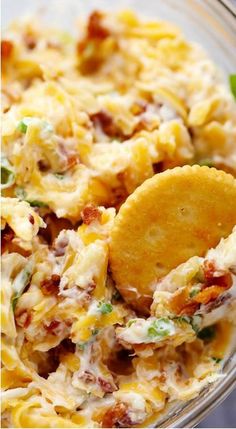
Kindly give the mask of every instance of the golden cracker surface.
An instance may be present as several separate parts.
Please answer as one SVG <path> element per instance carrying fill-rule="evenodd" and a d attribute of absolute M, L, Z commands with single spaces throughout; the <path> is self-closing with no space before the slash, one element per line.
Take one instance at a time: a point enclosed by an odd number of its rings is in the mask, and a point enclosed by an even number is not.
<path fill-rule="evenodd" d="M 195 165 L 175 168 L 156 175 L 144 182 L 126 201 L 122 206 L 116 218 L 111 236 L 110 251 L 110 262 L 113 277 L 124 299 L 136 308 L 145 313 L 150 305 L 155 287 L 154 282 L 194 255 L 203 256 L 211 247 L 215 247 L 221 238 L 229 235 L 236 222 L 236 180 L 230 175 L 222 171 L 212 168 Z"/>

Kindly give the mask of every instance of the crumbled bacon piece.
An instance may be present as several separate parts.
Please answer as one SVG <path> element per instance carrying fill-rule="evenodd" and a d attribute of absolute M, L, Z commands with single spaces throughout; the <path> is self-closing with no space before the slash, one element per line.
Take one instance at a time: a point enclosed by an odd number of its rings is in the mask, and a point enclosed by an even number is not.
<path fill-rule="evenodd" d="M 104 415 L 102 421 L 102 427 L 104 428 L 108 428 L 119 427 L 117 428 L 131 427 L 136 422 L 133 422 L 128 413 L 128 409 L 126 404 L 119 402 L 116 405 L 108 409 Z"/>
<path fill-rule="evenodd" d="M 101 213 L 97 207 L 92 204 L 90 204 L 86 206 L 81 213 L 81 217 L 82 219 L 84 224 L 88 225 L 92 223 L 93 221 L 97 220 L 99 221 L 101 217 Z"/>
<path fill-rule="evenodd" d="M 50 334 L 55 335 L 59 335 L 61 333 L 62 325 L 61 327 L 62 323 L 60 320 L 55 320 L 57 319 L 50 321 L 49 324 L 45 323 L 44 326 L 44 327 Z M 64 327 L 64 324 L 63 325 Z"/>
<path fill-rule="evenodd" d="M 87 27 L 87 36 L 88 38 L 103 39 L 107 38 L 109 36 L 109 32 L 107 28 L 105 28 L 102 22 L 103 16 L 102 12 L 97 11 L 93 11 L 89 17 Z"/>
<path fill-rule="evenodd" d="M 49 165 L 48 161 L 42 159 L 40 160 L 39 160 L 37 164 L 38 164 L 39 170 L 43 172 L 47 172 L 50 168 L 50 163 Z"/>
<path fill-rule="evenodd" d="M 200 305 L 199 303 L 195 302 L 191 302 L 187 304 L 186 304 L 181 310 L 178 314 L 178 315 L 183 316 L 191 316 L 199 309 Z"/>
<path fill-rule="evenodd" d="M 33 215 L 31 213 L 29 216 L 29 221 L 33 226 L 35 222 Z"/>
<path fill-rule="evenodd" d="M 98 377 L 98 382 L 100 386 L 103 391 L 103 392 L 107 393 L 111 393 L 117 390 L 117 387 L 115 385 L 100 377 Z"/>
<path fill-rule="evenodd" d="M 42 293 L 45 295 L 57 295 L 59 292 L 59 288 L 60 280 L 61 280 L 60 276 L 56 274 L 52 274 L 51 278 L 43 280 L 40 285 Z"/>
<path fill-rule="evenodd" d="M 100 111 L 96 113 L 89 116 L 95 127 L 103 129 L 102 130 L 107 136 L 112 137 L 118 137 L 122 135 L 121 131 L 115 124 L 112 117 L 106 112 L 104 111 Z"/>
<path fill-rule="evenodd" d="M 26 46 L 29 50 L 33 50 L 36 46 L 37 45 L 37 41 L 34 35 L 29 33 L 25 33 L 27 34 L 24 34 L 23 39 Z"/>
<path fill-rule="evenodd" d="M 194 301 L 201 304 L 207 304 L 211 301 L 214 301 L 221 293 L 225 291 L 225 289 L 219 286 L 214 286 L 214 285 L 213 286 L 209 286 L 209 287 L 204 289 L 193 298 Z"/>
<path fill-rule="evenodd" d="M 2 229 L 1 236 L 2 245 L 1 248 L 1 253 L 4 253 L 7 247 L 11 242 L 15 236 L 15 234 L 14 232 L 8 224 L 7 224 L 3 230 Z"/>
<path fill-rule="evenodd" d="M 1 59 L 4 60 L 9 59 L 13 51 L 14 46 L 12 42 L 8 40 L 2 40 L 1 43 Z"/>
<path fill-rule="evenodd" d="M 78 155 L 70 155 L 69 157 L 68 155 L 67 162 L 67 169 L 69 169 L 73 167 L 74 166 L 79 163 L 79 159 Z"/>
<path fill-rule="evenodd" d="M 31 313 L 26 310 L 24 310 L 16 316 L 16 324 L 21 327 L 23 328 L 27 328 L 31 322 L 32 318 L 32 317 Z"/>
<path fill-rule="evenodd" d="M 89 371 L 85 370 L 79 377 L 80 379 L 86 383 L 95 383 L 96 381 L 96 377 Z"/>

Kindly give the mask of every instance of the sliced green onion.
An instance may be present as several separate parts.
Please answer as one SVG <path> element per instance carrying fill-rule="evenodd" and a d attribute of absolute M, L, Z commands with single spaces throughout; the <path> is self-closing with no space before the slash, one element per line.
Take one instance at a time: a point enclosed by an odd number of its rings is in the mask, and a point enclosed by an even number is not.
<path fill-rule="evenodd" d="M 12 299 L 12 306 L 13 312 L 14 312 L 17 302 L 19 298 L 28 284 L 32 275 L 33 267 L 33 263 L 29 262 L 26 266 L 16 277 L 12 285 L 12 286 L 14 293 Z"/>
<path fill-rule="evenodd" d="M 17 187 L 14 192 L 15 192 L 16 197 L 21 200 L 25 200 L 27 196 L 26 191 L 25 192 L 24 188 L 21 187 Z"/>
<path fill-rule="evenodd" d="M 192 298 L 198 294 L 201 289 L 199 288 L 201 287 L 194 287 L 190 292 L 189 296 L 191 297 L 189 298 Z"/>
<path fill-rule="evenodd" d="M 214 167 L 214 163 L 213 160 L 206 158 L 207 159 L 203 159 L 199 161 L 198 162 L 199 165 L 202 166 Z"/>
<path fill-rule="evenodd" d="M 99 333 L 99 329 L 98 328 L 94 328 L 92 331 L 92 335 L 94 335 L 94 336 L 98 334 Z"/>
<path fill-rule="evenodd" d="M 216 362 L 217 364 L 221 362 L 223 360 L 221 358 L 213 357 L 212 356 L 212 360 Z"/>
<path fill-rule="evenodd" d="M 235 99 L 236 99 L 236 74 L 231 74 L 230 76 L 229 74 L 229 78 L 230 88 L 232 93 Z"/>
<path fill-rule="evenodd" d="M 32 206 L 30 207 L 41 207 L 48 208 L 48 205 L 45 203 L 41 201 L 37 200 L 27 200 L 29 199 L 25 200 Z"/>
<path fill-rule="evenodd" d="M 148 329 L 148 336 L 152 337 L 150 338 L 161 337 L 165 337 L 172 334 L 174 326 L 173 327 L 173 322 L 166 318 L 161 318 L 156 320 L 155 320 Z"/>
<path fill-rule="evenodd" d="M 3 156 L 1 158 L 1 189 L 5 189 L 13 185 L 15 181 L 15 174 L 13 168 L 10 164 L 8 160 Z"/>
<path fill-rule="evenodd" d="M 112 312 L 113 308 L 112 304 L 110 303 L 100 302 L 98 305 L 98 307 L 99 311 L 103 314 L 108 314 Z"/>

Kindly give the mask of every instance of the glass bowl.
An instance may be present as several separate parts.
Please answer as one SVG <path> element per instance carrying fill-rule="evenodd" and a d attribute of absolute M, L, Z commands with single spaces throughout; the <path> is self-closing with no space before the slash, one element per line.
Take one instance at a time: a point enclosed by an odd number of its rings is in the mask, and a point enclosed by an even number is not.
<path fill-rule="evenodd" d="M 116 2 L 109 0 L 27 0 L 23 2 L 17 0 L 3 0 L 2 17 L 3 27 L 6 27 L 9 22 L 20 16 L 31 15 L 35 13 L 41 15 L 44 21 L 67 30 L 76 29 L 75 23 L 76 17 L 87 14 L 93 9 L 116 10 L 131 8 L 141 15 L 158 19 L 168 20 L 178 25 L 183 31 L 187 39 L 200 43 L 208 53 L 209 57 L 215 62 L 222 71 L 226 81 L 229 74 L 236 72 L 236 57 L 235 53 L 236 39 L 236 4 L 229 0 L 150 0 L 146 1 L 140 0 L 120 0 Z M 231 393 L 236 386 L 236 361 L 235 348 L 231 348 L 223 367 L 222 376 L 219 380 L 203 390 L 196 398 L 186 403 L 172 405 L 162 417 L 155 423 L 160 427 L 192 427 L 196 425 Z"/>

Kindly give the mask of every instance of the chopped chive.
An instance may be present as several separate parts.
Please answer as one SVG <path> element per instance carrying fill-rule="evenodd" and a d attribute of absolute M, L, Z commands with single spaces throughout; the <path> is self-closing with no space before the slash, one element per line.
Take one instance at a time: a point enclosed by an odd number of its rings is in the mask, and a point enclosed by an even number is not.
<path fill-rule="evenodd" d="M 127 323 L 127 325 L 125 326 L 129 327 L 133 325 L 135 322 L 136 324 L 136 319 L 130 319 Z"/>
<path fill-rule="evenodd" d="M 212 360 L 216 362 L 214 363 L 218 363 L 217 364 L 221 362 L 223 360 L 221 358 L 213 357 L 212 356 Z"/>
<path fill-rule="evenodd" d="M 85 349 L 86 343 L 86 342 L 82 343 L 77 343 L 77 348 L 82 351 Z"/>
<path fill-rule="evenodd" d="M 205 158 L 207 159 L 203 159 L 199 161 L 198 162 L 199 165 L 202 166 L 214 167 L 214 163 L 213 160 L 209 159 Z"/>
<path fill-rule="evenodd" d="M 25 120 L 21 120 L 18 124 L 17 128 L 18 130 L 19 131 L 24 134 L 26 134 L 28 126 L 24 121 Z"/>
<path fill-rule="evenodd" d="M 1 165 L 1 188 L 4 189 L 9 187 L 12 186 L 15 181 L 15 175 L 13 171 L 9 168 L 5 166 Z"/>
<path fill-rule="evenodd" d="M 20 199 L 21 200 L 25 200 L 27 195 L 25 190 L 23 190 L 25 189 L 21 187 L 17 187 L 14 192 L 15 192 L 16 197 Z"/>
<path fill-rule="evenodd" d="M 99 329 L 95 328 L 92 330 L 92 335 L 94 335 L 94 336 L 98 334 L 99 333 Z"/>
<path fill-rule="evenodd" d="M 57 179 L 62 180 L 64 179 L 65 175 L 62 173 L 54 173 L 54 175 Z"/>
<path fill-rule="evenodd" d="M 230 75 L 229 76 L 229 82 L 231 91 L 235 99 L 236 99 L 236 74 L 232 74 Z"/>
<path fill-rule="evenodd" d="M 108 314 L 112 312 L 113 308 L 112 304 L 110 303 L 100 302 L 98 305 L 98 307 L 99 311 L 103 314 Z"/>
<path fill-rule="evenodd" d="M 190 295 L 190 298 L 192 298 L 198 294 L 200 290 L 200 288 L 196 288 L 198 287 L 194 288 L 190 291 L 189 297 Z"/>
<path fill-rule="evenodd" d="M 173 322 L 166 318 L 161 318 L 155 320 L 148 329 L 148 336 L 153 337 L 151 338 L 158 337 L 164 337 L 170 335 L 172 332 L 173 334 Z"/>
<path fill-rule="evenodd" d="M 32 207 L 41 207 L 48 208 L 48 205 L 45 203 L 41 201 L 35 200 L 26 200 L 31 206 Z"/>

